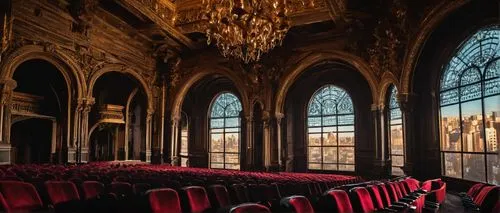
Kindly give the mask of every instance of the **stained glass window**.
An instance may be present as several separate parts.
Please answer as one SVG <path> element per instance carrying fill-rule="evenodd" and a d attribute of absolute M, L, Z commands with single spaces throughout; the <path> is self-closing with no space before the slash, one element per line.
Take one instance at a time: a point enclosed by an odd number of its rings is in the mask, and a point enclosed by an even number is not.
<path fill-rule="evenodd" d="M 440 132 L 442 167 L 442 172 L 444 176 L 494 184 L 500 184 L 500 164 L 498 160 L 498 143 L 500 136 L 500 25 L 483 28 L 478 31 L 461 44 L 455 54 L 444 68 L 440 84 Z"/>
<path fill-rule="evenodd" d="M 240 122 L 241 124 L 240 113 L 242 109 L 240 100 L 232 93 L 222 93 L 215 98 L 210 108 L 210 139 L 209 156 L 210 168 L 223 169 L 231 169 L 240 170 L 240 158 L 239 154 L 240 150 Z"/>
<path fill-rule="evenodd" d="M 396 87 L 392 86 L 390 91 L 388 115 L 389 120 L 390 142 L 390 154 L 392 162 L 392 174 L 400 176 L 404 174 L 403 170 L 400 168 L 404 166 L 405 151 L 403 134 L 403 130 L 402 115 L 397 97 L 398 92 Z"/>
<path fill-rule="evenodd" d="M 307 113 L 308 151 L 308 170 L 328 170 L 351 171 L 355 171 L 355 143 L 354 120 L 354 110 L 351 98 L 346 91 L 338 87 L 331 85 L 326 85 L 318 90 L 312 97 L 308 106 Z"/>

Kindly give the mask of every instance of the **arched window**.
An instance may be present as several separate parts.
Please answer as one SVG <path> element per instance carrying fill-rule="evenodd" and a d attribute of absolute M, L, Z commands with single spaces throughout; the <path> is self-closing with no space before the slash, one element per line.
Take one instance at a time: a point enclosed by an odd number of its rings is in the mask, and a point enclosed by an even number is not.
<path fill-rule="evenodd" d="M 405 175 L 402 169 L 400 168 L 404 166 L 404 159 L 405 155 L 403 134 L 402 115 L 399 104 L 397 100 L 397 96 L 398 92 L 396 87 L 392 86 L 390 93 L 388 115 L 389 120 L 390 134 L 390 152 L 392 163 L 392 175 Z"/>
<path fill-rule="evenodd" d="M 242 109 L 240 100 L 232 93 L 223 93 L 218 95 L 212 103 L 210 109 L 210 156 L 210 168 L 225 169 L 233 169 L 237 170 L 240 169 L 240 159 L 239 155 L 240 149 L 240 126 L 241 128 L 240 113 Z"/>
<path fill-rule="evenodd" d="M 500 184 L 500 167 L 498 153 L 498 143 L 500 135 L 500 33 L 500 26 L 493 26 L 479 30 L 460 45 L 455 54 L 444 68 L 440 84 L 440 119 L 442 172 L 445 176 L 495 184 Z"/>
<path fill-rule="evenodd" d="M 346 91 L 338 87 L 331 85 L 326 85 L 318 90 L 312 97 L 308 106 L 307 116 L 308 146 L 308 168 L 311 170 L 330 170 L 351 171 L 355 171 L 355 146 L 354 119 L 354 113 L 353 104 L 350 96 Z"/>

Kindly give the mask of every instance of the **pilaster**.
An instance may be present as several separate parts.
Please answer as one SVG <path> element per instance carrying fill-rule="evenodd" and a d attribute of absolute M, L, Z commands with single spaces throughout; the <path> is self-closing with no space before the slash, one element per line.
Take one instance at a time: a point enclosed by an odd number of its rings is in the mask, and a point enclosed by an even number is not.
<path fill-rule="evenodd" d="M 171 165 L 175 166 L 179 166 L 180 164 L 180 159 L 178 155 L 179 153 L 178 147 L 179 139 L 179 125 L 180 117 L 176 116 L 173 116 L 171 120 L 171 151 L 170 155 Z"/>
<path fill-rule="evenodd" d="M 398 94 L 398 100 L 402 114 L 403 130 L 403 139 L 405 146 L 405 158 L 403 170 L 406 175 L 413 175 L 414 153 L 415 150 L 410 147 L 414 147 L 415 143 L 413 135 L 414 135 L 415 124 L 413 119 L 414 115 L 414 104 L 415 96 L 412 94 L 405 93 L 407 94 Z"/>

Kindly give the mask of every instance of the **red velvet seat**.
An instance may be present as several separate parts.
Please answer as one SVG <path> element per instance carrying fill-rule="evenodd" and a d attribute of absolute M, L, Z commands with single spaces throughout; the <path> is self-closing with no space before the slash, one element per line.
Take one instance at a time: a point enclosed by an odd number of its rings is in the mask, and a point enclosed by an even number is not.
<path fill-rule="evenodd" d="M 74 183 L 69 181 L 48 181 L 44 183 L 48 191 L 47 192 L 51 202 L 54 207 L 56 212 L 77 212 L 82 211 L 81 207 L 80 198 L 78 191 Z"/>
<path fill-rule="evenodd" d="M 265 206 L 259 204 L 251 203 L 243 203 L 245 204 L 241 204 L 237 205 L 230 209 L 228 213 L 271 213 L 270 209 Z"/>
<path fill-rule="evenodd" d="M 186 187 L 182 188 L 183 194 L 187 205 L 184 205 L 189 208 L 189 212 L 196 213 L 201 213 L 211 209 L 212 207 L 208 198 L 206 191 L 203 187 L 197 186 L 188 186 L 190 187 Z"/>
<path fill-rule="evenodd" d="M 485 186 L 481 191 L 476 197 L 474 200 L 474 204 L 478 207 L 481 212 L 491 212 L 495 209 L 498 208 L 499 203 L 498 205 L 500 194 L 500 186 Z"/>
<path fill-rule="evenodd" d="M 17 212 L 31 212 L 43 209 L 43 203 L 34 186 L 28 183 L 21 182 L 17 181 L 0 181 L 0 201 L 2 205 L 4 210 L 8 213 Z"/>
<path fill-rule="evenodd" d="M 236 198 L 233 202 L 237 201 L 237 203 L 245 203 L 250 201 L 249 194 L 247 190 L 246 186 L 245 186 L 241 184 L 233 184 L 231 187 L 232 191 L 233 191 Z"/>
<path fill-rule="evenodd" d="M 371 185 L 366 187 L 371 195 L 372 201 L 374 204 L 376 209 L 383 209 L 387 207 L 388 207 L 388 205 L 384 205 L 381 194 L 379 188 L 375 185 Z"/>
<path fill-rule="evenodd" d="M 446 183 L 444 182 L 440 179 L 433 179 L 435 180 L 430 180 L 426 181 L 422 184 L 422 188 L 428 191 L 428 193 L 425 197 L 425 200 L 441 204 L 442 203 L 444 202 L 446 195 Z"/>
<path fill-rule="evenodd" d="M 486 186 L 486 184 L 482 183 L 478 183 L 474 185 L 467 191 L 468 192 L 466 194 L 470 197 L 474 197 L 480 192 L 482 188 Z"/>
<path fill-rule="evenodd" d="M 375 206 L 374 206 L 368 190 L 366 188 L 362 187 L 355 187 L 350 190 L 351 195 L 353 199 L 350 200 L 352 200 L 355 212 L 362 212 L 367 213 L 375 211 Z"/>
<path fill-rule="evenodd" d="M 52 204 L 55 205 L 66 202 L 71 201 L 80 200 L 80 197 L 77 189 L 74 183 L 73 183 L 69 181 L 46 181 L 45 184 L 50 199 Z"/>
<path fill-rule="evenodd" d="M 311 204 L 307 198 L 303 196 L 291 196 L 281 199 L 281 206 L 287 210 L 287 212 L 289 211 L 297 213 L 314 213 L 314 210 Z"/>
<path fill-rule="evenodd" d="M 341 213 L 351 213 L 353 212 L 353 208 L 349 197 L 346 191 L 333 189 L 334 190 L 329 190 L 328 192 L 323 195 L 321 204 L 324 211 L 331 211 Z"/>
<path fill-rule="evenodd" d="M 85 199 L 92 199 L 97 197 L 105 192 L 105 189 L 104 184 L 101 183 L 96 181 L 84 181 L 82 184 L 83 191 L 84 193 Z"/>
<path fill-rule="evenodd" d="M 172 189 L 166 188 L 162 188 L 164 189 L 158 189 L 150 190 L 146 192 L 149 202 L 152 213 L 163 213 L 167 212 L 172 213 L 181 213 L 181 207 L 179 197 L 176 191 Z"/>
<path fill-rule="evenodd" d="M 214 208 L 218 208 L 225 207 L 231 205 L 231 200 L 229 196 L 229 194 L 225 186 L 221 185 L 212 185 L 207 188 L 209 200 L 210 200 L 211 204 Z"/>

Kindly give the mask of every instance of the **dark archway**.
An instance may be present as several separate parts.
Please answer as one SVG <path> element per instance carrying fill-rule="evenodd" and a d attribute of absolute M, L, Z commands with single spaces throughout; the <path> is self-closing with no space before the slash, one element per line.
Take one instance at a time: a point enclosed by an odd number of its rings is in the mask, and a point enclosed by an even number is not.
<path fill-rule="evenodd" d="M 312 96 L 317 90 L 326 85 L 334 85 L 346 91 L 351 96 L 354 107 L 354 112 L 355 118 L 354 122 L 355 136 L 355 171 L 360 174 L 370 174 L 374 157 L 374 133 L 373 126 L 371 122 L 373 118 L 370 109 L 372 102 L 371 95 L 371 91 L 368 83 L 361 74 L 352 67 L 342 63 L 330 62 L 325 62 L 310 68 L 300 76 L 291 88 L 287 95 L 285 105 L 285 115 L 286 121 L 284 143 L 286 143 L 287 163 L 286 167 L 287 171 L 304 172 L 308 171 L 307 166 L 308 159 L 307 138 L 307 109 Z"/>
<path fill-rule="evenodd" d="M 93 89 L 93 93 L 96 101 L 89 115 L 90 137 L 89 146 L 90 161 L 129 160 L 146 160 L 146 123 L 147 103 L 146 96 L 140 85 L 134 78 L 122 73 L 116 72 L 109 72 L 102 75 L 96 82 Z"/>
<path fill-rule="evenodd" d="M 68 84 L 62 74 L 55 66 L 44 60 L 30 60 L 21 64 L 14 73 L 13 78 L 18 84 L 14 91 L 12 103 L 13 105 L 11 113 L 12 118 L 11 135 L 11 140 L 14 151 L 14 157 L 16 163 L 48 163 L 46 162 L 60 163 L 66 161 L 67 144 L 67 137 L 70 133 L 68 128 L 68 117 L 69 111 L 68 100 L 70 95 L 68 91 Z"/>

